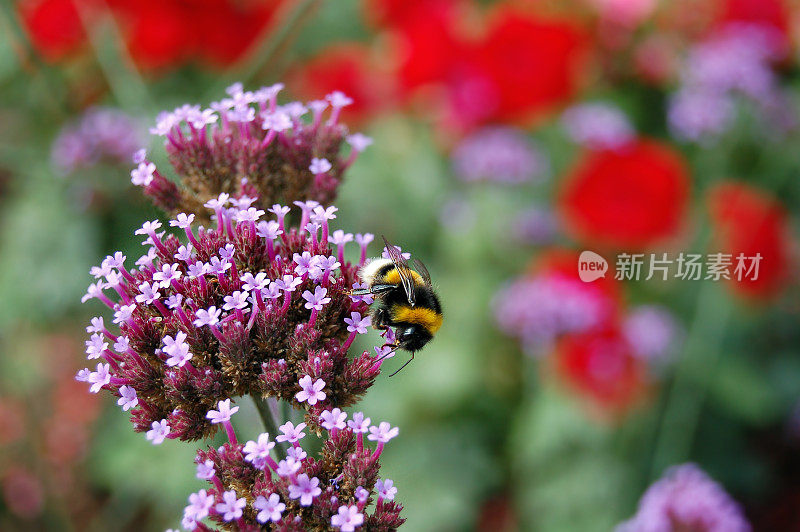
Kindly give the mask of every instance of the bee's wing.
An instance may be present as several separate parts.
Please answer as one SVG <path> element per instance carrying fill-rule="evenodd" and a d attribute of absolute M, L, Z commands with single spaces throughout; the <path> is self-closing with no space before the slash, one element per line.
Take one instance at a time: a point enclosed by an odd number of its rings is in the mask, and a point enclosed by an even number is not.
<path fill-rule="evenodd" d="M 413 306 L 415 305 L 415 290 L 410 268 L 399 249 L 388 242 L 384 235 L 383 238 L 386 248 L 388 254 L 398 272 L 404 289 L 406 293 L 409 304 Z"/>
<path fill-rule="evenodd" d="M 419 259 L 415 258 L 414 259 L 415 268 L 422 278 L 426 285 L 430 286 L 432 283 L 431 277 L 429 272 L 425 265 Z"/>

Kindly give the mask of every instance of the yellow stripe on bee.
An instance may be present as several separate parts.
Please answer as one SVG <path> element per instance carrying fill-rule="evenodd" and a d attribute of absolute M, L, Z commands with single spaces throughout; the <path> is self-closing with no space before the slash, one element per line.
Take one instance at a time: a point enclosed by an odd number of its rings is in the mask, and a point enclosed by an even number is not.
<path fill-rule="evenodd" d="M 392 321 L 414 323 L 422 326 L 432 334 L 436 333 L 442 325 L 442 315 L 429 308 L 400 306 L 393 309 Z"/>
<path fill-rule="evenodd" d="M 401 281 L 398 269 L 394 268 L 389 270 L 381 282 L 386 284 L 399 285 Z M 413 280 L 414 280 L 415 284 L 420 285 L 424 284 L 422 277 L 416 272 L 412 270 L 409 270 Z"/>

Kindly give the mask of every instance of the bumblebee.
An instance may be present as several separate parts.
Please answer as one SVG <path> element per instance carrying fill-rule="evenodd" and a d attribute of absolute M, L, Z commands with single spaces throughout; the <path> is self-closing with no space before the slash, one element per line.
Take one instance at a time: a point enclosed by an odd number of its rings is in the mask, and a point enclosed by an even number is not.
<path fill-rule="evenodd" d="M 396 339 L 394 344 L 389 344 L 396 349 L 402 349 L 410 352 L 411 358 L 399 369 L 389 376 L 395 375 L 414 359 L 414 355 L 430 341 L 442 325 L 443 316 L 439 300 L 432 286 L 430 274 L 422 262 L 415 258 L 414 262 L 416 271 L 411 269 L 399 249 L 383 238 L 389 258 L 375 258 L 367 262 L 358 272 L 359 279 L 366 288 L 351 291 L 352 295 L 372 295 L 374 300 L 370 310 L 373 327 L 383 331 L 393 326 Z"/>

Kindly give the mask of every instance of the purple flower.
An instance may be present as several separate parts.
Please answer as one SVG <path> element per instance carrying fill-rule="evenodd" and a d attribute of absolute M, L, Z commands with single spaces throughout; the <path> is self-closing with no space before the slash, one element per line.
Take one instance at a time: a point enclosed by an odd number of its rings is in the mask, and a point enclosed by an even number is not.
<path fill-rule="evenodd" d="M 331 301 L 330 297 L 326 297 L 327 293 L 327 289 L 323 287 L 317 286 L 313 294 L 307 290 L 303 292 L 302 297 L 307 301 L 305 304 L 305 308 L 309 309 L 313 309 L 318 311 L 322 310 L 323 306 Z"/>
<path fill-rule="evenodd" d="M 398 491 L 396 487 L 394 487 L 392 479 L 384 479 L 386 480 L 377 479 L 375 486 L 375 490 L 381 498 L 385 500 L 392 501 Z"/>
<path fill-rule="evenodd" d="M 186 229 L 190 228 L 195 218 L 195 214 L 178 213 L 175 220 L 170 220 L 170 226 L 176 226 L 182 229 Z"/>
<path fill-rule="evenodd" d="M 122 407 L 123 411 L 127 411 L 137 406 L 138 402 L 137 394 L 135 389 L 126 385 L 124 385 L 119 388 L 120 397 L 116 403 Z"/>
<path fill-rule="evenodd" d="M 307 251 L 300 254 L 294 253 L 293 260 L 297 265 L 294 270 L 299 277 L 307 273 L 311 267 L 311 263 L 312 255 Z"/>
<path fill-rule="evenodd" d="M 159 281 L 162 288 L 169 288 L 172 281 L 181 278 L 182 273 L 179 269 L 179 264 L 163 264 L 161 271 L 154 273 L 153 278 L 154 281 Z"/>
<path fill-rule="evenodd" d="M 287 457 L 290 457 L 297 461 L 301 461 L 307 457 L 307 453 L 300 447 L 290 447 L 287 451 Z"/>
<path fill-rule="evenodd" d="M 111 379 L 110 370 L 110 365 L 107 363 L 97 363 L 96 371 L 92 372 L 88 375 L 87 382 L 91 383 L 90 392 L 93 393 L 98 393 L 102 387 L 110 383 Z"/>
<path fill-rule="evenodd" d="M 300 499 L 301 506 L 309 506 L 312 504 L 313 498 L 321 494 L 321 490 L 319 487 L 319 479 L 315 477 L 309 478 L 307 474 L 304 473 L 297 476 L 296 480 L 291 484 L 289 486 L 289 496 L 293 499 Z"/>
<path fill-rule="evenodd" d="M 645 493 L 639 503 L 638 511 L 633 518 L 617 527 L 617 532 L 669 532 L 675 530 L 696 530 L 706 532 L 748 532 L 751 528 L 738 504 L 726 493 L 722 487 L 694 464 L 685 464 L 669 469 L 662 478 L 652 485 Z"/>
<path fill-rule="evenodd" d="M 312 382 L 312 378 L 308 375 L 306 375 L 299 380 L 299 384 L 302 390 L 294 395 L 298 402 L 306 402 L 310 405 L 314 405 L 319 401 L 326 399 L 326 393 L 322 391 L 326 384 L 324 380 L 318 379 Z"/>
<path fill-rule="evenodd" d="M 306 423 L 299 423 L 296 427 L 290 422 L 288 422 L 278 428 L 284 434 L 276 436 L 276 441 L 283 442 L 296 443 L 306 435 L 301 431 L 306 427 Z"/>
<path fill-rule="evenodd" d="M 569 333 L 578 333 L 586 331 L 602 321 L 612 310 L 608 301 L 591 286 L 574 279 L 555 274 L 543 274 L 533 278 L 527 277 L 514 281 L 495 296 L 495 318 L 500 328 L 508 334 L 519 337 L 525 350 L 534 355 L 540 355 L 561 335 Z"/>
<path fill-rule="evenodd" d="M 349 135 L 346 139 L 347 141 L 355 152 L 362 152 L 369 146 L 373 143 L 373 140 L 369 137 L 360 133 L 356 133 L 352 135 Z"/>
<path fill-rule="evenodd" d="M 242 451 L 245 453 L 245 460 L 255 464 L 256 462 L 265 460 L 269 455 L 270 450 L 275 446 L 274 442 L 270 441 L 268 433 L 261 433 L 256 441 L 247 441 Z"/>
<path fill-rule="evenodd" d="M 120 354 L 126 353 L 130 348 L 130 344 L 128 336 L 118 336 L 116 341 L 114 343 L 113 347 L 116 352 Z"/>
<path fill-rule="evenodd" d="M 221 309 L 218 309 L 214 306 L 210 306 L 207 310 L 203 309 L 199 309 L 196 313 L 196 318 L 193 323 L 195 326 L 200 327 L 207 325 L 211 326 L 215 325 L 219 322 L 219 318 L 221 314 Z"/>
<path fill-rule="evenodd" d="M 138 164 L 137 168 L 130 172 L 131 177 L 131 181 L 134 185 L 146 187 L 151 184 L 154 178 L 154 173 L 156 170 L 155 164 L 148 162 L 142 162 Z"/>
<path fill-rule="evenodd" d="M 142 125 L 133 117 L 119 110 L 111 108 L 93 107 L 84 112 L 79 118 L 63 127 L 51 148 L 51 157 L 54 164 L 63 174 L 70 174 L 79 169 L 93 166 L 100 162 L 105 161 L 121 164 L 126 164 L 144 142 Z"/>
<path fill-rule="evenodd" d="M 280 461 L 276 470 L 277 474 L 282 477 L 289 477 L 295 474 L 299 470 L 301 466 L 301 462 L 292 457 L 288 457 L 285 459 Z"/>
<path fill-rule="evenodd" d="M 217 513 L 221 514 L 225 521 L 232 521 L 241 517 L 246 504 L 246 500 L 244 497 L 238 498 L 235 490 L 224 491 L 222 495 L 223 502 L 216 504 L 215 509 Z"/>
<path fill-rule="evenodd" d="M 155 445 L 161 444 L 170 432 L 171 430 L 166 419 L 162 419 L 161 421 L 154 421 L 151 425 L 151 430 L 147 431 L 146 436 L 147 440 L 151 441 Z"/>
<path fill-rule="evenodd" d="M 332 166 L 330 162 L 327 159 L 313 158 L 309 167 L 309 169 L 312 173 L 316 175 L 325 173 L 331 170 Z"/>
<path fill-rule="evenodd" d="M 338 513 L 331 518 L 331 525 L 338 528 L 343 532 L 353 532 L 357 526 L 358 527 L 364 523 L 364 515 L 358 511 L 358 506 L 354 505 L 347 506 L 343 505 L 338 508 Z"/>
<path fill-rule="evenodd" d="M 371 324 L 371 316 L 367 315 L 362 318 L 361 314 L 358 312 L 352 312 L 350 318 L 345 318 L 344 320 L 348 325 L 347 330 L 350 332 L 356 332 L 359 334 L 366 334 Z"/>
<path fill-rule="evenodd" d="M 90 340 L 85 341 L 87 358 L 90 359 L 96 359 L 100 357 L 108 347 L 108 343 L 104 341 L 104 337 L 99 333 L 95 333 L 91 335 Z"/>
<path fill-rule="evenodd" d="M 239 411 L 239 407 L 237 406 L 231 407 L 231 400 L 228 399 L 218 402 L 218 410 L 209 410 L 206 417 L 214 424 L 230 421 L 232 415 Z"/>
<path fill-rule="evenodd" d="M 455 149 L 452 154 L 453 171 L 458 178 L 466 182 L 487 181 L 511 184 L 517 184 L 536 178 L 542 178 L 548 166 L 543 154 L 518 130 L 505 127 L 486 127 L 465 138 Z"/>
<path fill-rule="evenodd" d="M 320 415 L 321 426 L 330 431 L 334 429 L 344 429 L 346 426 L 345 421 L 347 417 L 347 413 L 342 411 L 338 408 L 335 408 L 331 410 L 324 410 Z"/>
<path fill-rule="evenodd" d="M 365 433 L 369 431 L 371 419 L 367 417 L 366 418 L 362 412 L 357 412 L 352 415 L 352 419 L 347 422 L 347 425 L 351 428 L 354 433 Z"/>
<path fill-rule="evenodd" d="M 653 361 L 663 360 L 675 343 L 679 334 L 679 327 L 672 315 L 665 308 L 649 305 L 645 305 L 634 309 L 626 317 L 622 325 L 623 333 L 628 342 L 631 346 L 634 354 L 646 360 Z"/>
<path fill-rule="evenodd" d="M 275 281 L 278 287 L 282 290 L 286 292 L 293 292 L 302 282 L 302 278 L 296 277 L 290 274 L 283 276 L 283 279 L 278 279 Z"/>
<path fill-rule="evenodd" d="M 338 108 L 347 106 L 353 104 L 353 99 L 349 97 L 340 91 L 334 91 L 326 96 L 326 100 L 330 103 L 332 107 Z"/>
<path fill-rule="evenodd" d="M 196 477 L 199 479 L 208 480 L 215 476 L 215 472 L 216 473 L 213 461 L 209 460 L 205 460 L 197 465 L 196 473 Z"/>
<path fill-rule="evenodd" d="M 369 428 L 370 433 L 367 437 L 369 440 L 384 443 L 388 442 L 399 434 L 399 427 L 393 427 L 387 422 L 382 422 L 376 427 L 371 425 Z"/>
<path fill-rule="evenodd" d="M 184 515 L 194 521 L 199 521 L 208 516 L 210 511 L 214 504 L 214 496 L 207 493 L 205 489 L 203 489 L 198 492 L 191 494 L 188 498 L 189 505 L 184 510 Z"/>
<path fill-rule="evenodd" d="M 591 149 L 619 149 L 630 143 L 635 137 L 635 131 L 624 113 L 617 108 L 607 104 L 595 103 L 587 103 L 572 106 L 563 113 L 561 120 L 567 134 L 573 142 Z"/>
<path fill-rule="evenodd" d="M 358 486 L 354 492 L 354 494 L 356 498 L 359 502 L 364 502 L 369 498 L 370 492 L 361 486 Z"/>
<path fill-rule="evenodd" d="M 268 498 L 259 495 L 253 503 L 253 507 L 259 511 L 256 517 L 257 521 L 263 524 L 269 522 L 267 521 L 278 522 L 281 518 L 282 514 L 286 507 L 286 505 L 280 501 L 279 495 L 275 493 L 271 493 Z"/>
<path fill-rule="evenodd" d="M 236 290 L 230 295 L 224 297 L 224 302 L 223 309 L 226 310 L 243 309 L 248 306 L 247 298 L 249 297 L 249 293 L 246 291 L 240 291 Z"/>
<path fill-rule="evenodd" d="M 671 131 L 678 139 L 696 142 L 708 142 L 719 136 L 729 128 L 734 117 L 734 105 L 728 96 L 713 91 L 694 89 L 686 89 L 676 92 L 670 99 L 668 106 L 668 121 Z"/>

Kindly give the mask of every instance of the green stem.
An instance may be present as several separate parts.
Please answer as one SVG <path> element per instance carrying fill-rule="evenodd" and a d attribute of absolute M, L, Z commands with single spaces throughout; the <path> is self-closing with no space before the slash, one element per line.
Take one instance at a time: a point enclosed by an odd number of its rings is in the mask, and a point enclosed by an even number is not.
<path fill-rule="evenodd" d="M 721 342 L 726 324 L 730 315 L 731 305 L 724 297 L 723 288 L 717 283 L 706 282 L 700 290 L 695 317 L 688 335 L 682 355 L 677 364 L 675 376 L 667 398 L 655 446 L 650 474 L 652 480 L 660 477 L 666 467 L 686 461 L 689 457 L 702 410 L 710 377 L 714 375 L 721 353 Z"/>
<path fill-rule="evenodd" d="M 36 74 L 41 75 L 41 81 L 45 84 L 44 91 L 46 104 L 50 106 L 51 119 L 62 120 L 63 116 L 68 113 L 65 102 L 59 89 L 65 84 L 59 70 L 53 68 L 44 61 L 28 37 L 27 33 L 22 27 L 15 4 L 8 0 L 0 0 L 0 19 L 4 22 L 0 26 L 6 28 L 5 34 L 11 43 L 12 47 L 16 47 L 24 56 L 19 58 L 20 66 L 25 69 L 25 63 L 29 61 L 30 70 L 32 70 L 33 78 L 38 81 Z"/>
<path fill-rule="evenodd" d="M 280 432 L 278 427 L 282 424 L 278 418 L 278 402 L 271 398 L 267 399 L 253 395 L 252 398 L 266 431 L 270 434 L 273 440 Z M 283 442 L 276 443 L 276 447 L 281 449 L 284 455 L 288 449 L 288 444 Z"/>

